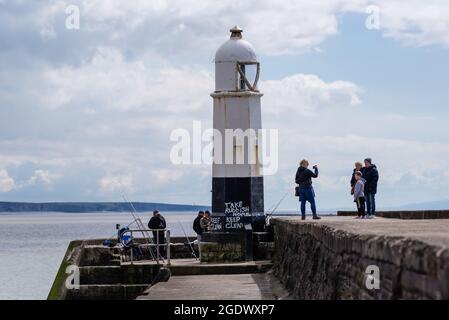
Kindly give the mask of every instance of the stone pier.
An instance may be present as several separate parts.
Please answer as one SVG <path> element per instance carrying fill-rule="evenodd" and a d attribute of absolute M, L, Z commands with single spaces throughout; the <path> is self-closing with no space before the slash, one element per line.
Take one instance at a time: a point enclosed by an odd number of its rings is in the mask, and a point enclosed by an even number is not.
<path fill-rule="evenodd" d="M 184 245 L 185 237 L 172 237 L 170 246 L 171 258 L 170 262 L 166 259 L 158 264 L 152 260 L 148 250 L 144 250 L 144 255 L 131 263 L 128 256 L 118 247 L 111 248 L 102 245 L 105 239 L 83 240 L 76 240 L 71 242 L 63 259 L 48 297 L 52 300 L 100 300 L 161 299 L 199 299 L 197 297 L 215 299 L 274 299 L 287 298 L 289 294 L 269 271 L 272 267 L 271 259 L 274 247 L 272 234 L 254 232 L 251 251 L 254 252 L 254 260 L 235 262 L 232 257 L 225 256 L 230 252 L 215 252 L 215 247 L 201 254 L 207 254 L 208 263 L 202 263 L 193 256 L 190 246 Z M 145 244 L 144 239 L 136 239 L 136 243 Z M 75 288 L 75 271 L 79 280 Z M 74 285 L 67 287 L 67 281 L 68 281 Z M 198 257 L 198 251 L 194 254 Z"/>
<path fill-rule="evenodd" d="M 193 257 L 189 247 L 182 244 L 183 238 L 172 238 L 172 262 L 156 265 L 154 261 L 144 259 L 131 263 L 117 259 L 117 250 L 101 246 L 102 240 L 73 241 L 69 246 L 49 295 L 49 299 L 134 299 L 153 300 L 176 299 L 314 299 L 449 299 L 449 219 L 418 219 L 422 215 L 412 214 L 400 219 L 378 217 L 372 220 L 358 220 L 351 216 L 340 216 L 324 217 L 320 221 L 310 220 L 302 221 L 297 217 L 271 217 L 274 233 L 253 233 L 253 243 L 254 261 L 236 261 L 202 263 Z M 67 281 L 66 267 L 75 265 L 79 268 L 80 288 L 68 291 L 65 285 Z M 208 256 L 211 260 L 216 253 L 208 250 Z"/>
<path fill-rule="evenodd" d="M 275 247 L 274 270 L 275 274 L 296 299 L 449 299 L 449 219 L 434 220 L 410 220 L 378 218 L 371 220 L 358 220 L 351 217 L 325 217 L 319 221 L 306 220 L 302 221 L 295 217 L 278 217 L 272 219 L 275 232 Z M 367 285 L 367 270 L 369 266 L 379 267 L 379 289 Z"/>

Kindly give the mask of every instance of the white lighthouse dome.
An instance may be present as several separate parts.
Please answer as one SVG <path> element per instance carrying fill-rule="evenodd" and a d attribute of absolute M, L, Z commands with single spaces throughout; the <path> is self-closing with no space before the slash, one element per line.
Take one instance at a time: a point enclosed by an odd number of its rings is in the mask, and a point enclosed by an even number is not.
<path fill-rule="evenodd" d="M 222 45 L 218 49 L 215 56 L 215 63 L 226 62 L 257 62 L 257 57 L 254 48 L 251 43 L 247 41 L 242 39 L 242 32 L 243 30 L 236 26 L 230 30 L 231 34 L 231 38 Z"/>
<path fill-rule="evenodd" d="M 234 91 L 244 90 L 249 87 L 243 75 L 245 75 L 249 70 L 252 67 L 258 70 L 258 63 L 256 54 L 254 48 L 249 42 L 242 39 L 242 29 L 236 26 L 230 30 L 231 34 L 230 39 L 220 46 L 215 55 L 215 92 Z M 255 89 L 252 86 L 251 89 Z"/>

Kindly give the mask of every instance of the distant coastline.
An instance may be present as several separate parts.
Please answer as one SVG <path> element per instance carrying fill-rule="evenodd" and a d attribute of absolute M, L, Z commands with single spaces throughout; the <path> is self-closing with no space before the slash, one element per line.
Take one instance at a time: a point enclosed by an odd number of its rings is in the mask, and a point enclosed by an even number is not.
<path fill-rule="evenodd" d="M 39 203 L 17 202 L 0 202 L 0 212 L 59 212 L 76 213 L 99 212 L 128 212 L 132 210 L 130 203 L 122 202 L 51 202 Z M 192 205 L 157 203 L 135 202 L 131 202 L 137 212 L 147 212 L 155 210 L 166 211 L 187 211 L 210 210 L 209 206 Z"/>

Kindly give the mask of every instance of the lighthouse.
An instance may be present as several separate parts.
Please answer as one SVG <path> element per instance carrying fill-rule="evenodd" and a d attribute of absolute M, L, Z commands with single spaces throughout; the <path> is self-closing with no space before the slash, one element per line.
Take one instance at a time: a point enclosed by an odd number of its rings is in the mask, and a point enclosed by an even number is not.
<path fill-rule="evenodd" d="M 251 255 L 252 231 L 262 231 L 264 224 L 264 207 L 263 178 L 261 170 L 259 135 L 261 128 L 261 98 L 263 94 L 258 89 L 258 83 L 260 71 L 260 65 L 252 45 L 242 37 L 243 30 L 236 26 L 231 29 L 230 39 L 221 45 L 215 54 L 215 90 L 211 95 L 213 99 L 214 157 L 212 172 L 212 231 L 215 235 L 206 235 L 203 240 L 208 241 L 225 242 L 231 239 L 241 239 L 242 245 L 247 247 L 246 258 Z"/>

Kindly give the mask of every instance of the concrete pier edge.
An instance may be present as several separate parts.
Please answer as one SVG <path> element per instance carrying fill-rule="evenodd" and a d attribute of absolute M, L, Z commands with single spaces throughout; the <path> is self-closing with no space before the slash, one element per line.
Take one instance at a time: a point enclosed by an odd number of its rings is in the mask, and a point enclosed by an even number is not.
<path fill-rule="evenodd" d="M 327 217 L 318 222 L 309 220 L 304 222 L 296 218 L 277 218 L 273 219 L 275 231 L 275 249 L 274 270 L 276 275 L 296 299 L 449 299 L 449 293 L 449 220 L 420 220 L 408 221 L 396 219 L 377 218 L 373 220 L 356 220 L 351 217 Z M 373 265 L 380 268 L 380 289 L 371 290 L 366 285 L 366 268 Z"/>
<path fill-rule="evenodd" d="M 65 283 L 68 276 L 66 272 L 67 267 L 71 264 L 78 264 L 80 257 L 75 254 L 74 250 L 82 245 L 83 241 L 81 240 L 74 240 L 69 243 L 68 247 L 59 267 L 53 283 L 47 298 L 47 300 L 64 300 L 67 290 L 65 286 Z"/>
<path fill-rule="evenodd" d="M 377 211 L 376 216 L 385 218 L 402 219 L 409 219 L 413 220 L 426 219 L 449 219 L 449 210 L 398 210 L 394 211 Z M 337 216 L 356 216 L 358 212 L 354 211 L 346 211 L 340 210 L 342 211 L 337 211 Z"/>

